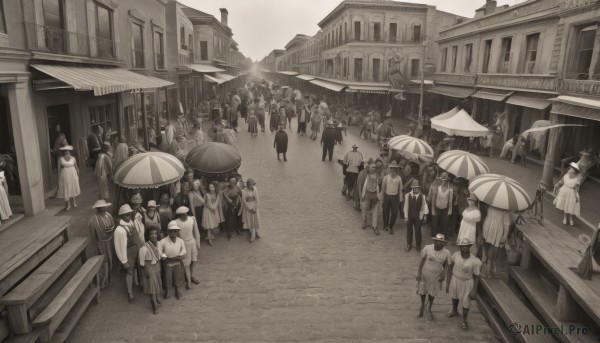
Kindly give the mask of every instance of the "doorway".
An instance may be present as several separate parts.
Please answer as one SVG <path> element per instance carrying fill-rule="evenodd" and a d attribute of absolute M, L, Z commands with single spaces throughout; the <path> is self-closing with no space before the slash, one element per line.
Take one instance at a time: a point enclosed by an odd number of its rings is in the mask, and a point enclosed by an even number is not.
<path fill-rule="evenodd" d="M 17 161 L 16 151 L 14 143 L 14 138 L 12 130 L 12 125 L 8 100 L 4 96 L 0 96 L 0 170 L 5 173 L 6 180 L 9 195 L 21 195 L 21 191 L 20 184 Z"/>
<path fill-rule="evenodd" d="M 53 175 L 50 179 L 51 188 L 56 187 L 57 175 L 58 170 L 57 165 L 60 154 L 59 147 L 60 149 L 60 144 L 59 137 L 64 133 L 67 144 L 74 145 L 73 137 L 71 129 L 71 125 L 69 109 L 69 105 L 67 104 L 60 105 L 50 106 L 46 107 L 49 135 L 48 134 L 50 159 L 52 174 Z"/>

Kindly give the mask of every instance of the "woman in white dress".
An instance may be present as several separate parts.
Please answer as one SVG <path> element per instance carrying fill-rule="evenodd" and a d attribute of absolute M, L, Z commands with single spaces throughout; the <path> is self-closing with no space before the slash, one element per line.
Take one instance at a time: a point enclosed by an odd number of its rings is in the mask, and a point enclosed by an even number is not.
<path fill-rule="evenodd" d="M 259 239 L 260 237 L 258 232 L 259 228 L 259 218 L 258 205 L 259 199 L 257 190 L 255 186 L 256 182 L 252 179 L 248 179 L 246 188 L 242 190 L 242 217 L 243 225 L 244 229 L 250 230 L 251 236 L 249 241 L 252 242 L 257 238 Z"/>
<path fill-rule="evenodd" d="M 64 153 L 58 160 L 58 171 L 59 177 L 57 197 L 65 199 L 65 210 L 70 211 L 71 207 L 77 207 L 75 200 L 75 197 L 80 194 L 79 177 L 79 171 L 75 157 L 71 156 L 72 146 L 66 146 L 59 149 Z"/>
<path fill-rule="evenodd" d="M 210 182 L 208 186 L 208 192 L 205 196 L 204 201 L 203 213 L 201 225 L 207 232 L 207 238 L 209 245 L 213 246 L 214 233 L 213 231 L 217 229 L 222 221 L 222 215 L 220 207 L 221 197 L 219 192 L 217 192 L 217 186 L 215 182 Z"/>
<path fill-rule="evenodd" d="M 462 215 L 462 219 L 459 230 L 457 241 L 459 241 L 463 238 L 467 238 L 471 242 L 476 242 L 477 236 L 477 224 L 481 219 L 481 213 L 476 204 L 477 200 L 475 196 L 471 195 L 467 200 L 468 204 L 467 208 L 463 211 Z"/>
<path fill-rule="evenodd" d="M 579 189 L 582 179 L 579 167 L 576 163 L 571 163 L 567 172 L 554 188 L 554 191 L 557 195 L 553 202 L 556 208 L 564 212 L 563 224 L 569 224 L 573 227 L 574 223 L 573 217 L 580 215 L 580 204 Z"/>
<path fill-rule="evenodd" d="M 6 181 L 5 172 L 0 170 L 0 224 L 2 220 L 8 220 L 12 213 L 8 199 L 8 187 Z"/>
<path fill-rule="evenodd" d="M 487 211 L 487 214 L 483 223 L 482 237 L 484 242 L 483 249 L 483 260 L 485 275 L 490 275 L 495 276 L 496 272 L 496 262 L 500 248 L 504 246 L 510 229 L 511 222 L 511 218 L 508 211 L 490 206 Z"/>

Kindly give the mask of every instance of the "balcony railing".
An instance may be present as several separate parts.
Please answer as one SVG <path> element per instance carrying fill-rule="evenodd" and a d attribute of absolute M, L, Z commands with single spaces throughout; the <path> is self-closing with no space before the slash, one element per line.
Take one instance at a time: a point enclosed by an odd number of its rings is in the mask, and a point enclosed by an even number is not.
<path fill-rule="evenodd" d="M 96 37 L 76 32 L 67 31 L 62 29 L 34 23 L 26 22 L 25 24 L 28 49 L 35 51 L 40 51 L 58 54 L 88 57 L 113 60 L 117 58 L 116 49 L 117 42 L 113 40 Z"/>
<path fill-rule="evenodd" d="M 519 74 L 479 74 L 477 77 L 477 86 L 492 86 L 516 89 L 514 88 L 523 89 L 529 89 L 547 91 L 556 91 L 556 77 L 553 75 L 520 74 Z"/>
<path fill-rule="evenodd" d="M 593 95 L 600 96 L 600 80 L 577 79 L 572 77 L 572 75 L 566 75 L 564 79 L 560 80 L 559 85 L 559 89 L 561 93 L 588 95 Z"/>
<path fill-rule="evenodd" d="M 475 84 L 475 79 L 476 79 L 475 75 L 459 74 L 453 74 L 437 73 L 433 76 L 435 81 L 444 83 L 444 82 L 456 84 L 473 85 Z"/>
<path fill-rule="evenodd" d="M 183 50 L 180 49 L 178 52 L 178 64 L 181 65 L 188 65 L 193 63 L 194 62 L 193 55 L 193 51 Z"/>

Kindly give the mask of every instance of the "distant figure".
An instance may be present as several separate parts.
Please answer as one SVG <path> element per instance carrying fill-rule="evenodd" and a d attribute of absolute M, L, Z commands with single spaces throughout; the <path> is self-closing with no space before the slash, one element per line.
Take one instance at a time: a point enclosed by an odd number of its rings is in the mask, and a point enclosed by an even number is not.
<path fill-rule="evenodd" d="M 248 179 L 246 189 L 242 190 L 242 202 L 243 206 L 242 211 L 242 217 L 244 229 L 250 230 L 250 242 L 253 242 L 255 239 L 260 238 L 259 232 L 258 232 L 260 224 L 259 223 L 259 213 L 258 209 L 259 201 L 258 192 L 255 186 L 256 182 L 252 179 Z"/>
<path fill-rule="evenodd" d="M 103 128 L 98 125 L 92 125 L 92 132 L 88 135 L 87 140 L 87 146 L 89 154 L 89 165 L 92 169 L 95 167 L 97 155 L 100 153 L 102 145 L 103 139 L 102 140 Z"/>
<path fill-rule="evenodd" d="M 283 158 L 287 163 L 287 159 L 286 155 L 288 147 L 288 136 L 286 132 L 284 130 L 284 126 L 280 123 L 279 128 L 279 129 L 275 136 L 274 143 L 274 148 L 276 149 L 277 155 L 277 159 L 280 160 L 280 154 L 283 154 Z"/>
<path fill-rule="evenodd" d="M 325 157 L 328 156 L 330 162 L 332 160 L 333 152 L 337 134 L 337 130 L 332 126 L 334 125 L 332 120 L 328 120 L 327 125 L 323 132 L 321 140 L 321 144 L 323 149 L 322 157 L 322 161 L 325 161 Z"/>
<path fill-rule="evenodd" d="M 110 146 L 107 141 L 105 142 L 100 153 L 97 157 L 97 159 L 94 171 L 94 176 L 95 176 L 99 191 L 99 199 L 109 200 L 109 181 L 112 180 L 113 170 L 113 166 L 112 161 L 108 153 Z"/>

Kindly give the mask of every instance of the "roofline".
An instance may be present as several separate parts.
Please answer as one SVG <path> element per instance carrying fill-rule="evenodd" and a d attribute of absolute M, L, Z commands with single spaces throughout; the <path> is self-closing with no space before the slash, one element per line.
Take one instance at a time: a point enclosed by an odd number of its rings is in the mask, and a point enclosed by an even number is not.
<path fill-rule="evenodd" d="M 382 2 L 367 2 L 359 0 L 344 0 L 337 6 L 323 19 L 317 24 L 321 29 L 329 21 L 337 15 L 337 13 L 344 9 L 345 7 L 355 5 L 378 5 L 392 7 L 406 7 L 421 8 L 426 9 L 431 7 L 435 9 L 435 6 L 432 6 L 424 4 L 412 3 L 400 2 L 392 1 L 388 3 Z"/>

